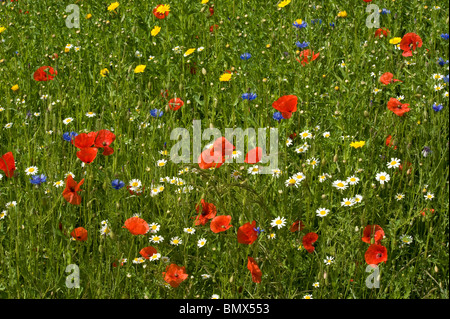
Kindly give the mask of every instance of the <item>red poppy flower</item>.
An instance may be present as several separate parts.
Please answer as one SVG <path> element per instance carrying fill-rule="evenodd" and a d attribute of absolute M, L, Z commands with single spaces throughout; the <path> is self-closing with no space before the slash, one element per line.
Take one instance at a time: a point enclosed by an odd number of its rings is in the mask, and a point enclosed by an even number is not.
<path fill-rule="evenodd" d="M 249 245 L 253 243 L 257 238 L 258 237 L 258 233 L 256 229 L 256 221 L 253 221 L 251 225 L 249 222 L 248 222 L 240 227 L 239 228 L 237 234 L 238 242 L 242 244 L 246 244 Z"/>
<path fill-rule="evenodd" d="M 213 167 L 218 168 L 225 162 L 225 157 L 224 153 L 227 151 L 225 150 L 222 152 L 217 151 L 216 153 L 214 150 L 214 145 L 212 148 L 204 150 L 199 156 L 198 160 L 197 161 L 201 169 L 208 169 Z"/>
<path fill-rule="evenodd" d="M 303 247 L 310 253 L 312 253 L 315 249 L 315 248 L 312 244 L 317 241 L 319 235 L 313 232 L 311 232 L 307 234 L 302 238 Z"/>
<path fill-rule="evenodd" d="M 153 247 L 151 245 L 140 250 L 140 255 L 146 259 L 149 259 L 152 255 L 157 253 L 157 250 Z"/>
<path fill-rule="evenodd" d="M 174 98 L 169 101 L 169 108 L 174 111 L 178 110 L 180 108 L 184 105 L 184 102 L 179 98 Z"/>
<path fill-rule="evenodd" d="M 82 133 L 77 135 L 72 141 L 73 145 L 78 148 L 80 149 L 92 147 L 94 144 L 97 134 L 97 132 L 91 132 L 89 133 Z"/>
<path fill-rule="evenodd" d="M 214 8 L 212 7 L 209 8 L 210 15 L 211 17 L 214 13 Z"/>
<path fill-rule="evenodd" d="M 175 264 L 170 265 L 166 267 L 166 272 L 163 272 L 164 280 L 168 283 L 169 283 L 171 287 L 175 288 L 179 286 L 181 282 L 182 282 L 188 278 L 188 274 L 186 274 L 185 269 L 185 267 L 181 267 Z"/>
<path fill-rule="evenodd" d="M 210 224 L 210 229 L 215 233 L 217 233 L 225 231 L 232 227 L 232 225 L 230 225 L 231 220 L 231 216 L 229 215 L 220 215 L 222 216 L 217 216 L 213 218 Z"/>
<path fill-rule="evenodd" d="M 12 152 L 9 152 L 5 154 L 0 158 L 0 169 L 3 170 L 6 176 L 6 177 L 10 178 L 12 177 L 15 170 L 16 169 L 15 164 L 14 156 L 13 156 Z"/>
<path fill-rule="evenodd" d="M 245 163 L 251 164 L 255 164 L 261 161 L 262 157 L 262 148 L 258 147 L 256 147 L 248 152 L 246 155 L 245 159 Z"/>
<path fill-rule="evenodd" d="M 387 28 L 383 29 L 385 28 L 378 28 L 375 32 L 375 37 L 381 38 L 381 34 L 383 34 L 384 37 L 388 37 L 387 36 L 390 32 Z"/>
<path fill-rule="evenodd" d="M 212 25 L 210 28 L 210 31 L 211 33 L 215 31 L 214 30 L 219 28 L 219 26 L 215 24 L 216 25 Z"/>
<path fill-rule="evenodd" d="M 88 233 L 86 229 L 82 227 L 78 227 L 73 230 L 70 235 L 76 240 L 79 241 L 86 241 L 88 237 Z"/>
<path fill-rule="evenodd" d="M 362 0 L 367 3 L 372 2 L 372 0 Z"/>
<path fill-rule="evenodd" d="M 386 146 L 393 147 L 391 146 L 392 142 L 391 141 L 392 137 L 390 134 L 386 139 L 386 143 L 385 141 Z M 394 150 L 398 148 L 396 147 L 398 146 L 394 145 Z"/>
<path fill-rule="evenodd" d="M 167 90 L 161 90 L 161 96 L 164 98 L 168 98 L 169 94 L 169 91 Z"/>
<path fill-rule="evenodd" d="M 47 66 L 43 66 L 36 70 L 33 76 L 34 80 L 39 81 L 46 81 L 53 80 L 53 78 L 57 75 L 57 71 L 52 68 L 53 67 Z M 48 70 L 47 72 L 45 71 Z"/>
<path fill-rule="evenodd" d="M 373 244 L 371 245 L 370 245 L 365 254 L 365 260 L 367 264 L 372 265 L 377 265 L 382 262 L 386 262 L 388 257 L 387 254 L 387 248 L 379 244 Z"/>
<path fill-rule="evenodd" d="M 121 227 L 129 230 L 131 234 L 136 235 L 142 235 L 146 234 L 149 230 L 149 226 L 147 222 L 143 219 L 140 218 L 136 216 L 129 218 L 125 221 L 125 225 Z"/>
<path fill-rule="evenodd" d="M 388 72 L 385 72 L 379 79 L 379 81 L 384 84 L 387 85 L 393 82 L 404 82 L 402 81 L 397 79 L 393 79 L 393 74 Z"/>
<path fill-rule="evenodd" d="M 292 224 L 292 225 L 290 229 L 291 232 L 295 232 L 300 230 L 300 231 L 304 229 L 305 226 L 302 221 L 298 220 L 296 221 Z"/>
<path fill-rule="evenodd" d="M 312 50 L 308 49 L 304 50 L 299 53 L 299 58 L 301 58 L 296 60 L 299 62 L 304 66 L 312 61 L 316 60 L 319 57 L 320 53 L 321 52 L 319 52 L 315 54 Z"/>
<path fill-rule="evenodd" d="M 363 233 L 362 241 L 371 244 L 372 237 L 373 239 L 374 237 L 375 244 L 379 244 L 382 239 L 384 238 L 385 234 L 383 229 L 378 225 L 367 225 L 364 230 Z"/>
<path fill-rule="evenodd" d="M 403 36 L 403 37 L 400 43 L 400 47 L 404 52 L 401 54 L 406 57 L 408 56 L 412 56 L 412 51 L 415 51 L 417 47 L 421 47 L 422 45 L 422 40 L 419 35 L 418 35 L 414 33 L 408 33 Z"/>
<path fill-rule="evenodd" d="M 430 208 L 426 208 L 420 212 L 422 216 L 426 216 L 428 214 L 426 214 L 427 212 L 431 214 L 429 215 L 434 214 L 435 210 Z"/>
<path fill-rule="evenodd" d="M 84 148 L 77 152 L 76 155 L 81 161 L 87 164 L 91 164 L 96 157 L 98 152 L 98 149 L 94 147 L 90 147 L 88 148 Z"/>
<path fill-rule="evenodd" d="M 252 277 L 252 281 L 256 283 L 261 283 L 261 281 L 262 273 L 260 269 L 253 258 L 249 256 L 248 257 L 248 262 L 247 267 L 251 273 Z"/>
<path fill-rule="evenodd" d="M 153 13 L 155 17 L 159 19 L 163 19 L 169 15 L 169 10 L 166 10 L 167 7 L 164 7 L 164 5 L 160 4 L 153 9 Z"/>
<path fill-rule="evenodd" d="M 83 183 L 84 183 L 84 179 L 83 179 L 78 183 L 73 179 L 71 175 L 68 175 L 66 181 L 66 187 L 64 190 L 62 194 L 65 200 L 71 204 L 76 205 L 80 205 L 81 201 L 81 197 L 82 196 L 78 195 L 78 191 L 81 191 L 80 188 Z"/>
<path fill-rule="evenodd" d="M 214 153 L 218 153 L 218 155 L 223 156 L 229 156 L 233 155 L 233 151 L 235 148 L 235 146 L 231 143 L 224 137 L 220 137 L 214 141 L 213 146 Z M 219 150 L 221 150 L 221 154 L 220 155 Z"/>
<path fill-rule="evenodd" d="M 279 98 L 274 102 L 273 101 L 272 107 L 281 112 L 282 115 L 284 119 L 289 119 L 292 115 L 293 112 L 297 111 L 297 106 L 298 100 L 297 96 L 293 95 L 286 95 Z"/>
<path fill-rule="evenodd" d="M 409 104 L 403 104 L 395 98 L 390 98 L 390 99 L 387 105 L 388 109 L 395 113 L 398 116 L 402 116 L 406 113 L 410 111 Z"/>
<path fill-rule="evenodd" d="M 104 129 L 99 131 L 95 139 L 94 145 L 98 148 L 103 148 L 103 152 L 102 154 L 106 156 L 113 154 L 114 150 L 113 148 L 109 147 L 109 145 L 113 143 L 116 137 L 115 134 L 110 131 L 106 129 Z"/>
<path fill-rule="evenodd" d="M 204 199 L 201 199 L 202 212 L 199 215 L 199 210 L 200 208 L 198 204 L 196 207 L 196 211 L 198 215 L 195 219 L 195 224 L 196 226 L 200 225 L 204 225 L 209 221 L 207 220 L 213 219 L 216 215 L 217 212 L 214 204 L 206 202 Z"/>

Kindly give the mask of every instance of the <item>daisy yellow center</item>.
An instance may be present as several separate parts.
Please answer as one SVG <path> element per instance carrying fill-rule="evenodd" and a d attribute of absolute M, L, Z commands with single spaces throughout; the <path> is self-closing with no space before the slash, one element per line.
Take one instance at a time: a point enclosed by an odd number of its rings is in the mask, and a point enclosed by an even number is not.
<path fill-rule="evenodd" d="M 380 180 L 384 180 L 383 181 L 387 178 L 384 176 L 380 176 Z"/>
<path fill-rule="evenodd" d="M 137 182 L 133 182 L 132 185 L 134 187 L 138 187 L 139 184 Z"/>
<path fill-rule="evenodd" d="M 355 178 L 351 178 L 350 180 L 351 182 L 355 182 L 357 180 Z"/>
<path fill-rule="evenodd" d="M 294 179 L 290 179 L 289 182 L 291 184 L 295 184 L 296 182 L 296 180 Z"/>
<path fill-rule="evenodd" d="M 34 168 L 30 168 L 29 171 L 30 172 L 34 172 L 35 169 Z"/>
<path fill-rule="evenodd" d="M 276 223 L 278 225 L 282 224 L 282 221 L 281 220 L 277 220 Z"/>
<path fill-rule="evenodd" d="M 325 215 L 326 213 L 326 211 L 320 211 L 321 216 L 322 215 Z"/>
<path fill-rule="evenodd" d="M 346 201 L 345 204 L 346 205 L 351 205 L 351 202 L 350 201 Z"/>
<path fill-rule="evenodd" d="M 161 162 L 157 165 L 162 166 L 166 165 L 165 164 L 164 162 Z"/>
<path fill-rule="evenodd" d="M 398 163 L 396 161 L 392 161 L 391 164 L 392 165 L 396 165 Z"/>
<path fill-rule="evenodd" d="M 303 137 L 307 137 L 308 135 L 308 133 L 303 133 L 302 135 Z"/>
<path fill-rule="evenodd" d="M 340 182 L 340 183 L 337 184 L 338 187 L 344 187 L 344 184 Z"/>
<path fill-rule="evenodd" d="M 173 240 L 173 241 L 174 244 L 178 244 L 180 242 L 177 240 Z"/>
<path fill-rule="evenodd" d="M 253 168 L 252 171 L 254 172 L 256 172 L 260 169 L 256 168 Z"/>
<path fill-rule="evenodd" d="M 159 241 L 160 238 L 158 237 L 154 237 L 153 240 L 158 241 Z"/>

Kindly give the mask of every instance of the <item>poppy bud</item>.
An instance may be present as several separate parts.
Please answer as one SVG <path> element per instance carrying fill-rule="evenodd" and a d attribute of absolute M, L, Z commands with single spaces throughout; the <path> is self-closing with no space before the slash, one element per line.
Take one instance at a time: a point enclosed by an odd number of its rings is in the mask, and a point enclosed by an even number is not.
<path fill-rule="evenodd" d="M 336 153 L 333 159 L 333 162 L 337 162 L 338 158 L 338 154 Z"/>
<path fill-rule="evenodd" d="M 364 115 L 365 117 L 369 117 L 369 112 L 365 111 L 364 110 Z"/>

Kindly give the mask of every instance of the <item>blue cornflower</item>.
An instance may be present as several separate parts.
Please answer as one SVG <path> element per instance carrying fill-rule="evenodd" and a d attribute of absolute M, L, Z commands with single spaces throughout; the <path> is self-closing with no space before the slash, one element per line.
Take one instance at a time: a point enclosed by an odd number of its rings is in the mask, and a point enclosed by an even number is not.
<path fill-rule="evenodd" d="M 443 34 L 441 34 L 441 38 L 443 38 L 445 40 L 449 40 L 449 34 L 447 33 Z"/>
<path fill-rule="evenodd" d="M 297 47 L 303 49 L 309 46 L 309 42 L 304 41 L 303 43 L 302 43 L 298 41 L 295 43 Z"/>
<path fill-rule="evenodd" d="M 252 100 L 256 99 L 257 95 L 254 93 L 245 93 L 243 94 L 242 95 L 242 99 Z"/>
<path fill-rule="evenodd" d="M 438 106 L 435 102 L 432 107 L 435 112 L 438 112 L 442 110 L 443 109 L 443 105 L 442 104 L 438 104 Z"/>
<path fill-rule="evenodd" d="M 444 65 L 449 63 L 449 60 L 445 60 L 441 57 L 439 58 L 437 63 L 441 66 L 445 66 Z"/>
<path fill-rule="evenodd" d="M 244 53 L 239 57 L 243 60 L 247 60 L 251 58 L 251 54 L 249 53 Z"/>
<path fill-rule="evenodd" d="M 318 22 L 320 25 L 322 22 L 322 20 L 320 19 L 312 19 L 311 22 L 312 24 L 316 24 Z"/>
<path fill-rule="evenodd" d="M 449 83 L 449 75 L 448 75 L 443 78 L 444 82 Z"/>
<path fill-rule="evenodd" d="M 71 142 L 73 138 L 74 139 L 78 134 L 75 132 L 65 132 L 63 135 L 63 139 L 66 141 Z"/>
<path fill-rule="evenodd" d="M 39 185 L 43 183 L 47 180 L 47 177 L 43 174 L 39 175 L 36 175 L 32 176 L 32 178 L 30 180 L 31 183 L 35 185 Z"/>
<path fill-rule="evenodd" d="M 296 19 L 298 20 L 294 21 L 293 26 L 299 29 L 304 28 L 308 27 L 307 26 L 307 23 L 301 19 Z"/>
<path fill-rule="evenodd" d="M 279 121 L 283 119 L 283 117 L 281 113 L 282 112 L 275 112 L 273 115 L 273 119 Z"/>
<path fill-rule="evenodd" d="M 163 111 L 158 109 L 153 109 L 150 111 L 150 115 L 153 117 L 161 117 L 163 115 Z"/>
<path fill-rule="evenodd" d="M 258 228 L 254 228 L 252 229 L 258 233 L 258 235 L 265 230 L 261 229 L 259 228 L 261 227 L 256 227 Z"/>
<path fill-rule="evenodd" d="M 333 22 L 328 24 L 333 28 L 335 27 L 335 23 Z"/>
<path fill-rule="evenodd" d="M 120 189 L 125 186 L 125 183 L 122 181 L 118 179 L 116 179 L 111 182 L 112 187 L 117 190 Z"/>
<path fill-rule="evenodd" d="M 381 12 L 381 14 L 390 14 L 391 12 L 391 11 L 385 8 L 383 8 Z"/>

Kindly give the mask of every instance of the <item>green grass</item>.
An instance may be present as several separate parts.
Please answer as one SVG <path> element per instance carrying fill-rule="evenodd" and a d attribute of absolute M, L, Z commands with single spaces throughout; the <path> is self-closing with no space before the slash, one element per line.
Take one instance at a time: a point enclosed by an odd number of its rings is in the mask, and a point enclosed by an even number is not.
<path fill-rule="evenodd" d="M 310 293 L 314 299 L 339 298 L 448 298 L 449 270 L 448 202 L 449 144 L 447 87 L 435 92 L 433 74 L 448 75 L 448 67 L 437 64 L 438 57 L 448 60 L 448 41 L 439 36 L 448 32 L 448 4 L 444 1 L 372 1 L 392 13 L 380 16 L 381 26 L 391 30 L 388 38 L 374 39 L 375 30 L 365 27 L 367 4 L 360 0 L 304 1 L 294 0 L 284 8 L 258 0 L 214 2 L 214 16 L 201 1 L 170 1 L 170 16 L 160 21 L 151 12 L 158 2 L 121 1 L 115 13 L 107 11 L 108 1 L 79 1 L 81 29 L 70 29 L 65 26 L 65 8 L 69 1 L 20 1 L 0 5 L 0 27 L 7 27 L 0 35 L 0 115 L 0 155 L 13 151 L 17 169 L 14 177 L 0 179 L 0 211 L 5 209 L 8 215 L 0 221 L 0 298 L 209 298 L 216 293 L 222 298 L 301 298 Z M 278 127 L 280 177 L 247 174 L 250 164 L 231 163 L 214 170 L 200 170 L 197 164 L 175 164 L 158 152 L 173 147 L 169 132 L 177 126 L 192 130 L 192 120 L 202 120 L 202 130 L 214 126 L 224 134 L 226 128 Z M 82 167 L 76 155 L 77 148 L 62 139 L 63 132 L 85 132 L 111 129 L 116 135 L 111 156 L 98 155 L 92 164 Z M 365 253 L 369 245 L 361 241 L 363 229 L 368 225 L 381 225 L 387 237 L 381 241 L 388 251 L 388 262 L 380 264 L 380 289 L 367 289 Z M 195 208 L 202 198 L 217 206 L 217 215 L 232 215 L 232 229 L 214 235 L 208 225 L 196 227 L 195 235 L 187 235 L 182 229 L 194 226 Z M 161 261 L 132 264 L 141 248 L 151 245 L 175 264 L 186 267 L 189 278 L 176 288 L 165 287 L 162 274 L 168 264 Z M 134 236 L 121 226 L 134 214 L 161 225 L 162 244 L 149 243 L 149 235 Z M 62 198 L 62 189 L 52 185 L 70 171 L 78 182 L 83 178 L 80 206 L 71 205 Z M 280 95 L 297 95 L 298 109 L 289 120 L 274 121 L 272 104 Z M 388 40 L 415 31 L 424 42 L 413 57 L 406 58 Z M 264 230 L 253 245 L 238 244 L 236 233 L 240 226 L 253 220 Z M 304 67 L 296 61 L 296 41 L 305 42 L 321 56 Z M 125 182 L 139 178 L 146 187 L 142 196 L 131 196 L 125 188 L 114 190 L 110 182 L 117 178 Z M 386 108 L 389 98 L 403 95 L 412 110 L 400 118 Z M 45 64 L 59 71 L 53 82 L 34 82 L 32 73 Z M 177 186 L 159 182 L 162 177 L 178 176 L 195 189 L 188 194 L 176 194 Z M 66 288 L 67 265 L 76 263 L 80 270 L 80 289 Z M 319 234 L 314 253 L 296 249 L 307 232 Z M 255 284 L 247 268 L 247 255 L 255 258 L 263 274 L 261 284 Z M 24 169 L 35 165 L 48 181 L 37 187 L 30 183 Z M 332 181 L 357 175 L 361 182 L 341 192 L 332 186 Z M 305 141 L 298 136 L 307 129 L 314 135 L 307 152 L 299 155 L 293 150 Z M 176 112 L 170 110 L 161 92 L 184 99 L 185 105 Z M 87 242 L 70 241 L 70 231 L 81 226 L 89 230 Z M 412 165 L 410 173 L 387 167 L 386 163 L 394 157 Z M 285 187 L 285 181 L 296 172 L 303 172 L 307 178 L 296 188 Z M 341 207 L 342 199 L 362 194 L 363 202 L 351 207 Z M 377 80 L 386 71 L 401 81 L 385 86 Z M 270 222 L 278 216 L 286 218 L 286 227 L 271 230 Z M 108 220 L 113 234 L 107 237 L 100 235 L 101 220 Z M 303 232 L 289 232 L 290 225 L 299 218 L 305 225 Z M 381 186 L 374 176 L 386 171 L 392 179 Z M 308 28 L 297 30 L 291 25 L 297 19 L 307 20 Z M 235 71 L 230 82 L 219 82 L 219 78 L 226 70 Z M 254 101 L 242 101 L 241 94 L 249 91 L 258 94 Z M 164 184 L 164 191 L 151 197 L 150 186 Z M 323 219 L 314 213 L 320 206 L 331 210 Z M 402 246 L 400 238 L 404 234 L 413 236 L 413 243 Z M 161 118 L 150 117 L 150 110 L 157 108 L 165 112 Z M 176 235 L 183 239 L 183 244 L 175 247 L 168 242 Z M 205 49 L 184 58 L 186 49 L 201 47 Z M 397 149 L 385 145 L 386 136 L 392 135 Z M 349 147 L 352 141 L 366 141 L 362 149 Z M 308 167 L 307 158 L 321 160 L 316 168 Z M 293 146 L 286 147 L 284 141 L 295 131 Z M 321 184 L 317 177 L 325 172 L 333 176 Z M 427 207 L 436 211 L 425 218 L 419 213 Z M 162 168 L 156 167 L 156 161 L 165 157 L 169 162 Z M 140 63 L 147 66 L 142 74 L 132 72 Z M 129 259 L 122 267 L 112 267 L 119 258 Z M 149 34 L 156 24 L 162 28 L 155 38 Z M 244 51 L 253 54 L 247 62 L 239 58 Z M 445 105 L 441 112 L 432 111 L 433 103 Z M 433 151 L 426 158 L 421 154 L 425 145 Z M 81 48 L 64 53 L 67 43 Z M 335 258 L 331 266 L 323 263 L 327 255 Z M 206 246 L 197 248 L 199 238 L 207 238 Z M 240 169 L 241 179 L 231 177 L 232 171 Z M 10 201 L 18 202 L 14 209 L 3 208 Z M 342 9 L 348 12 L 347 18 L 336 18 Z M 426 192 L 434 193 L 434 200 L 424 200 Z M 104 67 L 110 70 L 105 78 L 99 74 Z M 67 117 L 75 119 L 68 126 L 62 123 Z M 177 46 L 183 47 L 181 55 L 171 50 Z M 396 201 L 395 194 L 404 193 L 405 199 Z M 211 34 L 209 27 L 216 24 L 220 27 Z M 84 115 L 89 111 L 97 113 L 92 119 Z M 190 171 L 180 176 L 177 172 L 187 167 Z M 311 19 L 322 19 L 322 23 L 312 24 Z M 328 138 L 321 137 L 326 130 L 332 135 Z M 136 49 L 142 53 L 142 58 L 135 57 Z M 27 118 L 28 112 L 41 114 Z M 383 90 L 374 95 L 374 87 Z M 201 274 L 212 276 L 204 281 Z M 10 90 L 17 83 L 20 90 Z M 48 58 L 56 52 L 58 59 Z M 266 237 L 273 231 L 275 239 Z"/>

